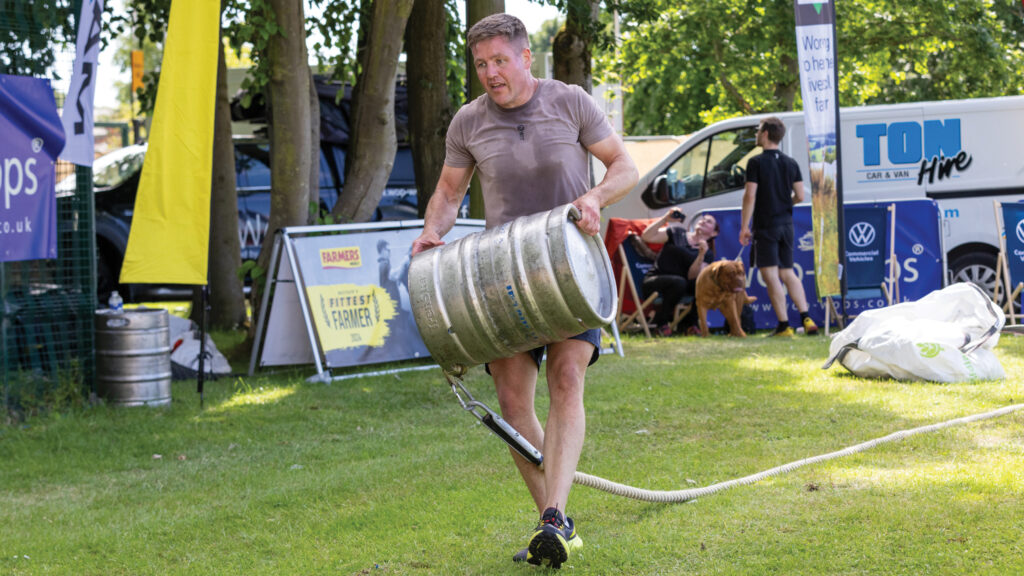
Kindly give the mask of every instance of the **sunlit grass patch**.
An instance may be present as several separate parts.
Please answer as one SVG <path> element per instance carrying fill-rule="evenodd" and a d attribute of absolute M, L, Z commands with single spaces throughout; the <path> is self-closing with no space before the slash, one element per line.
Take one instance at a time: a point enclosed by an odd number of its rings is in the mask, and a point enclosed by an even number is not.
<path fill-rule="evenodd" d="M 194 383 L 174 383 L 172 406 L 158 410 L 97 407 L 0 429 L 0 574 L 411 574 L 516 574 L 535 570 L 510 563 L 536 523 L 536 512 L 502 442 L 463 410 L 437 371 L 390 374 L 328 384 L 305 382 L 309 369 L 206 382 L 206 407 L 199 406 Z M 1007 416 L 918 435 L 681 504 L 643 503 L 582 486 L 574 486 L 568 506 L 586 546 L 561 571 L 593 575 L 730 574 L 1024 574 L 1024 546 L 1019 529 L 1024 513 L 1024 412 Z M 826 338 L 767 339 L 681 338 L 650 340 L 625 338 L 626 357 L 606 356 L 589 369 L 586 386 L 587 434 L 579 470 L 625 484 L 656 490 L 680 490 L 726 481 L 907 429 L 1024 402 L 1024 338 L 1005 338 L 996 350 L 1009 376 L 1005 381 L 947 385 L 857 379 L 840 368 L 820 369 L 829 348 Z M 464 380 L 476 398 L 497 409 L 493 384 L 478 366 Z M 541 376 L 536 401 L 542 422 L 547 412 L 547 383 Z"/>
<path fill-rule="evenodd" d="M 241 388 L 229 398 L 218 405 L 210 408 L 210 412 L 217 413 L 244 406 L 258 406 L 276 403 L 296 393 L 298 385 L 288 386 L 260 386 L 254 389 L 247 386 Z"/>

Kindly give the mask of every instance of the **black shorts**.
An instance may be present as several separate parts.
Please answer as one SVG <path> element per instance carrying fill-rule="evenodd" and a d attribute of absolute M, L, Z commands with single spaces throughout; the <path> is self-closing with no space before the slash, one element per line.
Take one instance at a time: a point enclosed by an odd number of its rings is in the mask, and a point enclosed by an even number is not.
<path fill-rule="evenodd" d="M 792 222 L 754 231 L 752 253 L 752 260 L 758 268 L 774 267 L 785 268 L 793 268 L 794 262 L 793 257 L 794 235 Z"/>
<path fill-rule="evenodd" d="M 600 355 L 601 343 L 601 330 L 599 329 L 592 329 L 571 337 L 568 339 L 582 340 L 590 343 L 595 347 L 588 365 L 593 365 L 598 359 Z M 528 351 L 539 369 L 546 350 L 546 346 L 541 346 Z M 485 371 L 490 375 L 489 365 L 485 363 Z"/>

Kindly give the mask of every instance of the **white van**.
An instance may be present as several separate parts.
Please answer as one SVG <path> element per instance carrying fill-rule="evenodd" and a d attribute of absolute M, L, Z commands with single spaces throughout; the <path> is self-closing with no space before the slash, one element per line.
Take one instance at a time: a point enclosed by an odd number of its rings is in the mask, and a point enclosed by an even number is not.
<path fill-rule="evenodd" d="M 991 290 L 994 283 L 999 240 L 992 201 L 1013 202 L 1024 200 L 1024 96 L 842 108 L 840 114 L 843 202 L 868 202 L 929 198 L 939 202 L 949 275 L 953 281 L 972 281 Z M 677 207 L 690 217 L 705 209 L 741 208 L 747 160 L 762 151 L 755 143 L 755 130 L 766 114 L 735 118 L 710 125 L 692 135 L 641 178 L 627 198 L 605 210 L 604 217 L 647 218 L 659 215 L 670 207 Z M 776 114 L 788 128 L 779 148 L 799 163 L 804 180 L 808 181 L 808 152 L 802 111 Z M 810 183 L 804 186 L 810 203 Z"/>

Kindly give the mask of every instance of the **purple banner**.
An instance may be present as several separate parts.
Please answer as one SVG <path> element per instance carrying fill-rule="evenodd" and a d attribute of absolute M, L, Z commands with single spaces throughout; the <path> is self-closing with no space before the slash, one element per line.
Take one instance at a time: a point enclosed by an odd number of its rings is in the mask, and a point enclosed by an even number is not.
<path fill-rule="evenodd" d="M 0 181 L 0 262 L 57 258 L 56 223 L 55 162 L 64 145 L 65 135 L 49 80 L 0 74 Z"/>

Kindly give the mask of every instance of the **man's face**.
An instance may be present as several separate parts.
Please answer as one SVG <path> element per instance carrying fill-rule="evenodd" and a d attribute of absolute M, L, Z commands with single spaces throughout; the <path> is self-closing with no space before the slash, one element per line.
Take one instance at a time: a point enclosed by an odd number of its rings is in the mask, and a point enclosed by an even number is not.
<path fill-rule="evenodd" d="M 502 37 L 496 37 L 476 43 L 473 48 L 474 65 L 479 79 L 489 97 L 498 105 L 504 108 L 514 108 L 525 104 L 532 93 L 528 91 L 532 86 L 533 79 L 530 72 L 531 56 L 529 49 L 516 42 L 511 42 Z"/>

